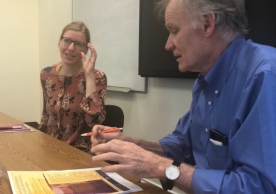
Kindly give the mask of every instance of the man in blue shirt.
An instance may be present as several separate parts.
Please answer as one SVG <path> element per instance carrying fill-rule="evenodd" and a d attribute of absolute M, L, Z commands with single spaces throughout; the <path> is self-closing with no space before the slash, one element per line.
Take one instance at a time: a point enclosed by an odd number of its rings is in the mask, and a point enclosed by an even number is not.
<path fill-rule="evenodd" d="M 174 184 L 181 189 L 189 193 L 236 193 L 256 193 L 261 194 L 276 193 L 276 108 L 275 104 L 276 98 L 276 48 L 256 44 L 242 37 L 246 32 L 246 20 L 243 0 L 185 0 L 161 0 L 158 5 L 160 12 L 165 14 L 165 24 L 170 33 L 165 47 L 168 51 L 172 51 L 179 65 L 179 69 L 182 73 L 186 71 L 201 72 L 192 89 L 193 98 L 190 109 L 179 121 L 174 132 L 156 142 L 134 138 L 122 133 L 107 134 L 100 132 L 108 127 L 94 126 L 91 140 L 93 145 L 92 151 L 98 155 L 92 157 L 93 161 L 102 160 L 118 161 L 119 165 L 107 166 L 101 169 L 107 172 L 125 172 L 140 177 L 155 177 L 165 181 L 165 189 L 172 189 Z M 100 139 L 112 140 L 105 144 L 100 144 Z"/>

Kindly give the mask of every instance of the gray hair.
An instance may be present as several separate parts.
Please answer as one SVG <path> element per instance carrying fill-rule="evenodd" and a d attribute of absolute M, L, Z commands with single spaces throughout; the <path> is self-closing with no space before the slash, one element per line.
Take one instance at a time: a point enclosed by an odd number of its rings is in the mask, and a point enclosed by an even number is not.
<path fill-rule="evenodd" d="M 224 32 L 224 37 L 229 35 L 234 34 L 246 35 L 248 31 L 247 28 L 247 20 L 245 8 L 245 4 L 244 0 L 180 0 L 184 13 L 188 13 L 187 14 L 191 20 L 193 28 L 196 28 L 197 24 L 199 24 L 198 16 L 200 16 L 212 12 L 215 14 L 216 27 L 222 29 Z M 155 5 L 155 10 L 159 19 L 164 18 L 165 10 L 170 0 L 158 0 Z"/>

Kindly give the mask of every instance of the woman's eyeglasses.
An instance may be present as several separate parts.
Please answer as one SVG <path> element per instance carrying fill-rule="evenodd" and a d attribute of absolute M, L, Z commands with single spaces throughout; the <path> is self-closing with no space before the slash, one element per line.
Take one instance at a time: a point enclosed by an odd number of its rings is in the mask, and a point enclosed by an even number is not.
<path fill-rule="evenodd" d="M 62 42 L 64 46 L 68 46 L 72 43 L 74 43 L 74 47 L 77 49 L 82 49 L 86 48 L 86 44 L 82 42 L 78 41 L 74 41 L 71 39 L 66 37 L 62 37 L 61 42 Z"/>

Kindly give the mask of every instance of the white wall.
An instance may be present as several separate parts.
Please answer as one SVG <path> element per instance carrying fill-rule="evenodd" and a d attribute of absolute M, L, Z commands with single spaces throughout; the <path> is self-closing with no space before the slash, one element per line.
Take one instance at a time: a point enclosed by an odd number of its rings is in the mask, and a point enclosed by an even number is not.
<path fill-rule="evenodd" d="M 22 121 L 33 121 L 40 118 L 37 114 L 40 110 L 39 95 L 39 78 L 38 74 L 39 62 L 39 52 L 38 25 L 39 21 L 38 14 L 38 0 L 0 0 L 0 16 L 1 20 L 0 35 L 0 95 L 0 111 L 12 116 Z"/>
<path fill-rule="evenodd" d="M 60 60 L 57 44 L 62 28 L 67 24 L 72 21 L 72 0 L 38 0 L 23 0 L 13 0 L 5 1 L 1 0 L 0 13 L 2 16 L 2 10 L 10 16 L 6 18 L 18 18 L 13 27 L 9 26 L 8 19 L 4 20 L 4 25 L 17 31 L 12 33 L 1 30 L 0 32 L 2 39 L 8 43 L 7 36 L 13 41 L 13 44 L 2 44 L 1 48 L 1 56 L 0 87 L 1 91 L 0 104 L 0 111 L 4 112 L 23 121 L 28 120 L 34 120 L 39 121 L 42 109 L 42 94 L 39 79 L 39 73 L 42 68 L 54 64 Z M 124 132 L 133 135 L 149 139 L 156 140 L 171 132 L 174 128 L 179 118 L 189 109 L 191 98 L 191 89 L 194 80 L 167 78 L 148 78 L 148 89 L 147 93 L 132 92 L 126 93 L 108 91 L 107 96 L 106 104 L 114 104 L 119 106 L 123 109 L 125 116 L 125 121 Z M 11 5 L 18 1 L 21 9 L 10 12 L 8 8 L 13 6 Z M 33 20 L 17 30 L 17 25 L 21 25 L 22 17 L 26 21 Z M 11 83 L 8 78 L 15 74 L 18 75 L 13 78 Z M 26 77 L 28 75 L 26 79 L 21 79 L 22 74 Z M 8 45 L 8 48 L 3 48 L 3 45 Z M 93 32 L 90 33 L 93 41 Z M 22 11 L 22 7 L 24 7 L 26 11 Z M 20 56 L 14 56 L 19 52 Z M 17 41 L 13 40 L 14 36 Z M 22 35 L 21 28 L 24 33 Z M 25 67 L 29 67 L 26 71 Z"/>
<path fill-rule="evenodd" d="M 135 136 L 153 140 L 157 140 L 171 132 L 175 127 L 179 119 L 190 107 L 192 85 L 194 80 L 169 78 L 148 78 L 148 93 L 136 93 L 138 92 L 123 93 L 111 91 L 108 91 L 107 96 L 107 104 L 114 104 L 119 106 L 123 109 L 125 116 L 125 128 L 124 132 Z"/>
<path fill-rule="evenodd" d="M 40 70 L 46 66 L 50 66 L 60 61 L 60 56 L 58 46 L 59 38 L 62 31 L 63 27 L 72 21 L 72 4 L 71 0 L 39 0 L 39 65 Z"/>

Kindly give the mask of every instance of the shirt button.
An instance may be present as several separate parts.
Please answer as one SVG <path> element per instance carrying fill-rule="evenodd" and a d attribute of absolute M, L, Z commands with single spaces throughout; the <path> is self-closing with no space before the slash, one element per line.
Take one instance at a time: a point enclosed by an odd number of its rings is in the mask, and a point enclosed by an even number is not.
<path fill-rule="evenodd" d="M 218 94 L 219 93 L 217 89 L 215 92 L 215 94 Z"/>
<path fill-rule="evenodd" d="M 207 158 L 207 154 L 205 154 L 206 159 Z"/>
<path fill-rule="evenodd" d="M 208 105 L 212 105 L 212 102 L 210 101 L 208 101 Z"/>
<path fill-rule="evenodd" d="M 206 128 L 205 131 L 208 132 L 208 128 Z"/>

